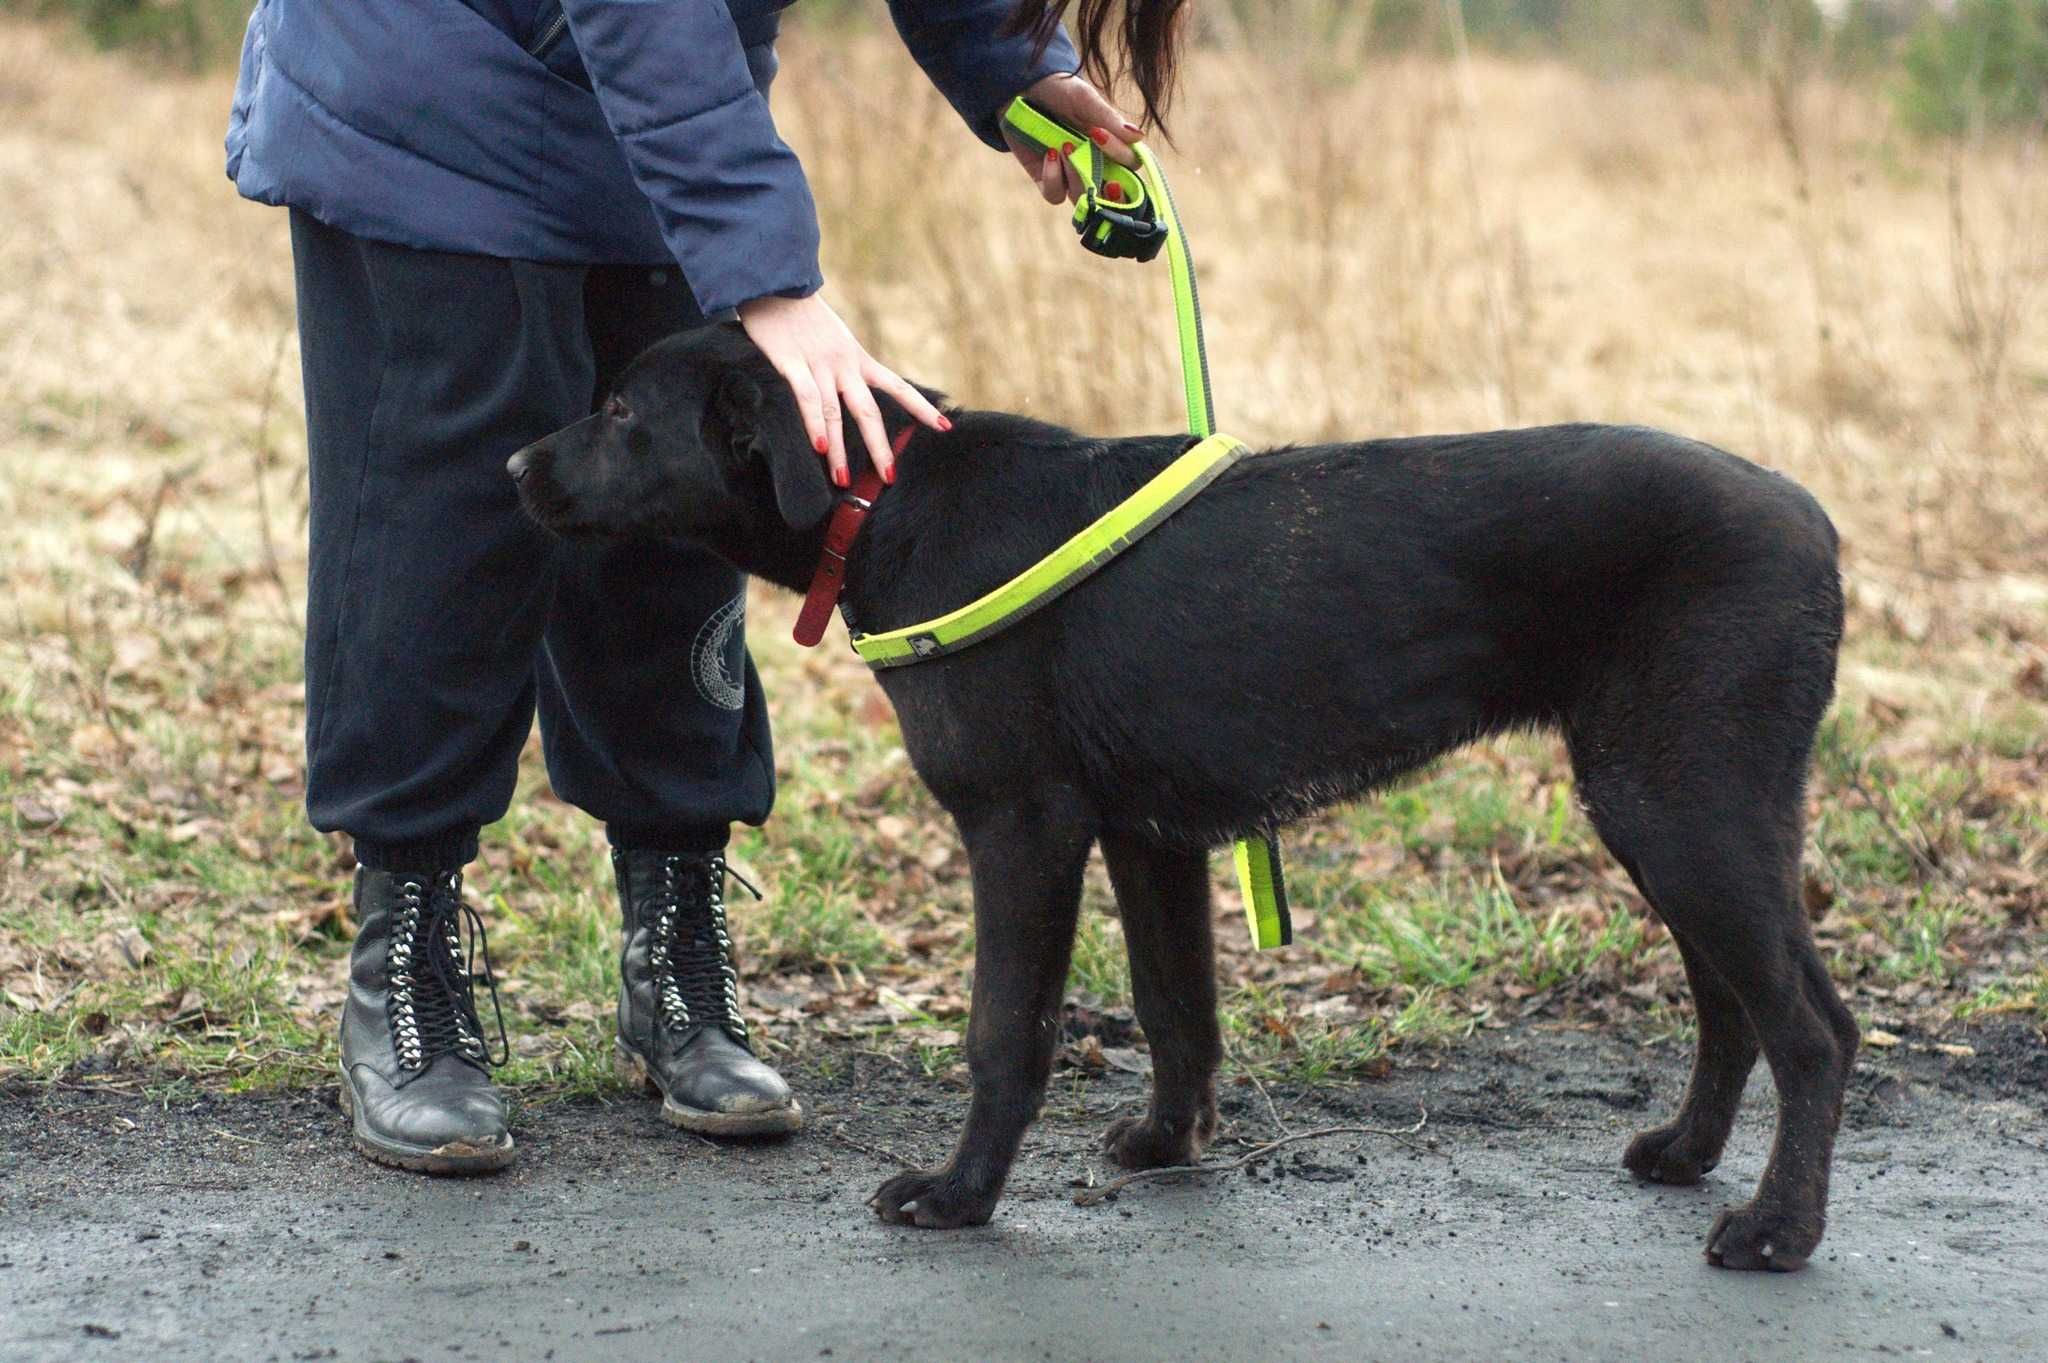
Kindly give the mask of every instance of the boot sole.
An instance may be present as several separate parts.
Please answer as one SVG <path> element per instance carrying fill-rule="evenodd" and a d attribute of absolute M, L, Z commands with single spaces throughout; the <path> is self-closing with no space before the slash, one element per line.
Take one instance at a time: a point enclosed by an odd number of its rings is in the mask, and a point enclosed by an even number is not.
<path fill-rule="evenodd" d="M 786 1135 L 800 1130 L 803 1124 L 801 1104 L 793 1097 L 787 1107 L 740 1113 L 717 1112 L 700 1109 L 679 1102 L 667 1094 L 637 1053 L 621 1044 L 615 1046 L 615 1073 L 628 1086 L 662 1098 L 661 1114 L 664 1121 L 679 1128 L 701 1134 L 723 1136 Z"/>
<path fill-rule="evenodd" d="M 341 1081 L 339 1095 L 341 1110 L 350 1118 L 354 1147 L 373 1162 L 389 1167 L 440 1176 L 465 1176 L 495 1172 L 511 1164 L 516 1154 L 514 1139 L 508 1134 L 501 1145 L 481 1145 L 460 1141 L 429 1148 L 383 1140 L 366 1131 L 355 1119 L 355 1104 L 352 1086 L 345 1073 Z"/>

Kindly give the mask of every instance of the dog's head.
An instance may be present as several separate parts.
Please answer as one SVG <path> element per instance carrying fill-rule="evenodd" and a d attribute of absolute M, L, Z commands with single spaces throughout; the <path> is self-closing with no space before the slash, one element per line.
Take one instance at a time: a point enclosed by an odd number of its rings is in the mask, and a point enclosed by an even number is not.
<path fill-rule="evenodd" d="M 517 452 L 507 464 L 529 516 L 562 535 L 605 537 L 701 537 L 780 520 L 796 530 L 816 526 L 832 509 L 833 495 L 823 461 L 814 453 L 786 384 L 738 327 L 720 324 L 680 333 L 655 344 L 628 367 L 597 413 Z"/>

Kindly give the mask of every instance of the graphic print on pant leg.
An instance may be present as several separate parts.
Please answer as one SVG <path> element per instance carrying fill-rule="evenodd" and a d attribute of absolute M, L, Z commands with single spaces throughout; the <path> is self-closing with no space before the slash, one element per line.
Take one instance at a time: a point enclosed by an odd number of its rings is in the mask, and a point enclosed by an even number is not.
<path fill-rule="evenodd" d="M 740 711 L 744 704 L 743 626 L 745 617 L 746 596 L 744 584 L 738 593 L 704 622 L 695 636 L 692 647 L 692 673 L 696 688 L 707 703 L 729 711 Z"/>

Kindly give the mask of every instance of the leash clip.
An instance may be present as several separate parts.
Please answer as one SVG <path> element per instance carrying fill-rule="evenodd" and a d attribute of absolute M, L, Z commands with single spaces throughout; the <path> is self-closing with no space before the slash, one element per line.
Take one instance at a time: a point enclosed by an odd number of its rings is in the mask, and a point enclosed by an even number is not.
<path fill-rule="evenodd" d="M 1091 191 L 1084 193 L 1076 206 L 1074 222 L 1084 248 L 1099 256 L 1115 259 L 1131 259 L 1142 263 L 1152 260 L 1165 245 L 1168 235 L 1166 225 L 1155 216 L 1142 217 L 1110 206 Z"/>

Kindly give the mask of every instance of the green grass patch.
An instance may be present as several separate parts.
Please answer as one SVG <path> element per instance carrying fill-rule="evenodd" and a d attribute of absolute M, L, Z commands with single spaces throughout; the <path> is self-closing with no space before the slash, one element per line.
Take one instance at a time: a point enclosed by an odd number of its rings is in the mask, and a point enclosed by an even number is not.
<path fill-rule="evenodd" d="M 1084 904 L 1077 931 L 1068 974 L 1067 991 L 1070 996 L 1078 995 L 1100 1006 L 1128 1006 L 1131 996 L 1127 950 L 1120 923 L 1113 917 L 1113 911 L 1099 912 Z"/>
<path fill-rule="evenodd" d="M 1959 1005 L 1956 1011 L 1959 1018 L 1971 1021 L 1981 1021 L 1996 1017 L 2021 1017 L 2048 1028 L 2048 968 L 2042 968 L 1983 988 Z"/>
<path fill-rule="evenodd" d="M 1313 1085 L 1355 1077 L 1385 1057 L 1389 1043 L 1389 1023 L 1380 1017 L 1336 1021 L 1297 1012 L 1286 992 L 1265 986 L 1247 985 L 1226 993 L 1221 1004 L 1221 1022 L 1229 1063 L 1263 1079 Z"/>
<path fill-rule="evenodd" d="M 1350 879 L 1326 872 L 1309 878 L 1304 898 L 1321 905 L 1311 948 L 1325 958 L 1353 967 L 1368 985 L 1457 991 L 1483 979 L 1509 980 L 1535 990 L 1551 988 L 1605 960 L 1631 967 L 1646 948 L 1646 921 L 1626 903 L 1574 901 L 1549 908 L 1529 907 L 1507 883 L 1496 860 L 1480 871 L 1463 862 L 1426 878 L 1405 878 L 1392 883 Z"/>

